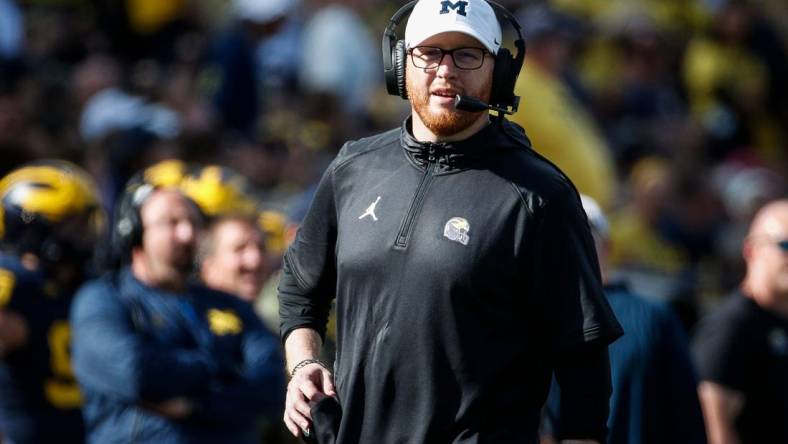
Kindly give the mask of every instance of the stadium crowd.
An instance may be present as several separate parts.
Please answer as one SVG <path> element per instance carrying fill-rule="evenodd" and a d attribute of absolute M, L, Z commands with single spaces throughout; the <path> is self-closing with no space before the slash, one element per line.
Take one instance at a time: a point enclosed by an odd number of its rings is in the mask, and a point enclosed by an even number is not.
<path fill-rule="evenodd" d="M 279 328 L 276 290 L 283 254 L 305 214 L 320 176 L 345 141 L 401 125 L 408 103 L 386 95 L 378 44 L 388 19 L 404 1 L 385 0 L 0 0 L 0 178 L 0 383 L 0 442 L 81 442 L 84 432 L 78 409 L 86 402 L 83 414 L 94 440 L 107 443 L 119 423 L 138 421 L 136 439 L 212 439 L 207 429 L 238 442 L 293 442 L 281 425 L 285 378 L 279 342 L 269 340 Z M 521 97 L 520 111 L 508 119 L 524 127 L 536 150 L 559 166 L 581 191 L 599 204 L 585 207 L 604 256 L 606 282 L 618 285 L 612 292 L 637 294 L 659 327 L 645 337 L 665 336 L 683 376 L 655 383 L 663 390 L 688 389 L 663 407 L 674 412 L 664 421 L 706 421 L 705 431 L 690 423 L 682 436 L 727 443 L 710 425 L 708 398 L 723 399 L 745 413 L 745 430 L 753 434 L 754 413 L 741 407 L 749 400 L 769 397 L 751 386 L 751 371 L 710 352 L 729 343 L 706 317 L 730 306 L 760 252 L 744 240 L 763 234 L 764 216 L 752 220 L 767 202 L 787 197 L 788 181 L 788 10 L 769 0 L 501 0 L 521 23 L 529 52 L 514 92 Z M 788 317 L 764 315 L 765 343 L 787 363 Z M 642 438 L 660 427 L 641 421 L 638 429 L 609 435 L 611 442 L 684 442 Z M 126 315 L 101 298 L 116 284 L 140 309 Z M 642 413 L 634 404 L 654 400 L 632 388 L 616 419 Z M 161 294 L 187 291 L 195 297 L 191 308 L 166 305 Z M 778 245 L 786 262 L 787 217 L 778 204 Z M 49 378 L 57 380 L 35 402 L 25 398 L 24 391 Z M 149 239 L 160 215 L 176 227 L 164 237 Z M 68 187 L 51 195 L 19 186 L 33 182 Z M 118 276 L 77 290 L 86 279 L 111 268 Z M 129 354 L 113 355 L 102 339 L 129 343 Z M 112 316 L 131 319 L 130 329 L 106 332 Z M 198 329 L 188 311 L 207 310 L 209 325 Z M 70 363 L 68 319 L 71 307 L 74 362 Z M 47 303 L 18 300 L 23 290 Z M 772 380 L 784 394 L 788 383 L 784 375 Z M 63 423 L 62 432 L 30 425 Z M 695 397 L 697 378 L 703 379 L 700 404 Z M 123 251 L 118 251 L 118 232 L 126 232 Z M 118 223 L 133 212 L 132 227 Z M 40 233 L 28 236 L 39 217 Z M 748 441 L 777 436 L 752 434 Z M 756 398 L 736 397 L 755 389 Z M 77 377 L 83 394 L 72 391 Z M 244 303 L 224 298 L 236 294 Z"/>

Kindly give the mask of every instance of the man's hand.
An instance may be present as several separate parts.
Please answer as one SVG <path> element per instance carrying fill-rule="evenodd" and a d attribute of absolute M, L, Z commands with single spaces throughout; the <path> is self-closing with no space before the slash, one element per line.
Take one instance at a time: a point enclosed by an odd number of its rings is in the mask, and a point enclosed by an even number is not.
<path fill-rule="evenodd" d="M 312 363 L 296 370 L 288 385 L 284 417 L 284 421 L 288 429 L 298 439 L 304 432 L 311 433 L 311 406 L 327 396 L 336 396 L 333 380 L 333 375 L 325 368 L 317 363 Z"/>

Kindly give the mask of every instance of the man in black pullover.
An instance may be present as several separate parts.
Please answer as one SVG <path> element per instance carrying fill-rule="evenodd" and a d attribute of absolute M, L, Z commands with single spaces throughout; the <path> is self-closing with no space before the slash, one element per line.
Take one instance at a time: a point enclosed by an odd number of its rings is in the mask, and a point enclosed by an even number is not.
<path fill-rule="evenodd" d="M 332 435 L 339 443 L 536 443 L 540 412 L 554 371 L 562 389 L 562 440 L 604 441 L 611 386 L 606 346 L 622 332 L 603 296 L 593 242 L 577 192 L 566 176 L 532 150 L 523 130 L 498 116 L 492 123 L 487 110 L 458 110 L 455 95 L 469 96 L 498 108 L 517 107 L 511 89 L 522 62 L 522 46 L 514 58 L 501 46 L 501 29 L 492 6 L 484 0 L 420 0 L 410 13 L 404 40 L 395 42 L 392 29 L 412 5 L 407 5 L 393 17 L 384 37 L 391 37 L 391 63 L 385 60 L 390 91 L 410 100 L 413 112 L 401 128 L 346 144 L 326 171 L 301 228 L 286 256 L 280 291 L 281 330 L 291 375 L 284 419 L 293 435 Z M 318 360 L 330 305 L 337 298 L 337 355 L 333 370 Z M 342 413 L 328 433 L 311 411 L 330 397 L 338 400 Z M 520 27 L 502 7 L 494 7 L 514 25 Z"/>

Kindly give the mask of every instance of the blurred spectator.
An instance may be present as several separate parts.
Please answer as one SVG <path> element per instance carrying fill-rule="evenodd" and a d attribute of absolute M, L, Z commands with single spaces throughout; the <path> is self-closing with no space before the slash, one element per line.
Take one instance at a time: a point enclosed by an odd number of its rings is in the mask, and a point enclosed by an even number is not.
<path fill-rule="evenodd" d="M 255 219 L 241 216 L 231 216 L 227 215 L 211 222 L 208 226 L 201 240 L 200 275 L 207 286 L 233 294 L 250 303 L 254 303 L 260 295 L 263 285 L 270 274 L 263 237 Z"/>
<path fill-rule="evenodd" d="M 4 59 L 10 59 L 20 56 L 23 48 L 24 38 L 24 24 L 22 14 L 18 7 L 13 0 L 0 0 L 0 62 Z"/>
<path fill-rule="evenodd" d="M 80 63 L 75 66 L 71 74 L 70 89 L 73 100 L 80 109 L 84 108 L 93 97 L 103 91 L 121 87 L 122 82 L 121 67 L 115 58 L 108 54 L 95 53 L 88 56 Z"/>
<path fill-rule="evenodd" d="M 266 296 L 272 301 L 276 301 L 276 295 L 264 295 L 262 290 L 278 263 L 266 250 L 263 232 L 255 218 L 238 214 L 227 214 L 211 219 L 200 240 L 198 255 L 200 277 L 208 287 L 229 293 L 252 305 L 267 326 L 274 329 L 278 327 L 278 317 L 274 321 L 259 311 L 261 306 L 270 304 L 270 301 L 261 301 Z M 278 417 L 267 417 L 259 422 L 258 428 L 264 443 L 278 443 L 287 437 L 286 429 Z"/>
<path fill-rule="evenodd" d="M 710 444 L 735 443 L 788 442 L 788 374 L 786 370 L 788 363 L 788 200 L 782 199 L 766 204 L 756 215 L 741 249 L 747 265 L 747 273 L 740 288 L 721 308 L 702 321 L 694 335 L 693 351 L 702 381 L 699 388 Z"/>
<path fill-rule="evenodd" d="M 511 118 L 523 127 L 539 153 L 555 164 L 568 176 L 581 192 L 593 197 L 605 208 L 611 207 L 615 198 L 616 174 L 611 154 L 594 121 L 582 104 L 578 101 L 562 78 L 568 68 L 571 44 L 567 28 L 571 23 L 563 16 L 545 6 L 533 6 L 525 9 L 520 19 L 528 44 L 528 51 L 524 67 L 515 89 L 515 94 L 521 96 L 521 110 Z"/>
<path fill-rule="evenodd" d="M 253 135 L 261 109 L 260 74 L 256 57 L 258 44 L 264 39 L 273 35 L 279 31 L 296 4 L 296 0 L 232 0 L 230 7 L 232 20 L 228 26 L 217 38 L 212 49 L 211 59 L 212 67 L 218 77 L 218 87 L 214 96 L 214 102 L 225 128 Z"/>
<path fill-rule="evenodd" d="M 631 201 L 611 215 L 611 248 L 609 260 L 612 266 L 616 268 L 648 270 L 661 275 L 670 275 L 678 273 L 688 260 L 683 251 L 665 239 L 658 230 L 658 225 L 672 197 L 672 175 L 670 171 L 670 163 L 660 158 L 651 157 L 642 159 L 633 167 L 627 184 L 631 194 Z M 664 288 L 656 292 L 652 290 L 646 294 L 665 294 Z"/>
<path fill-rule="evenodd" d="M 713 253 L 722 217 L 705 172 L 697 170 L 687 171 L 671 161 L 654 157 L 640 159 L 630 172 L 629 185 L 632 199 L 611 215 L 611 240 L 610 263 L 620 273 L 627 276 L 636 292 L 669 302 L 676 308 L 684 325 L 689 328 L 695 323 L 698 315 L 697 299 L 701 291 L 705 291 L 700 284 L 704 281 L 705 271 L 701 265 Z"/>
<path fill-rule="evenodd" d="M 202 212 L 207 218 L 207 226 L 200 239 L 198 252 L 199 274 L 205 284 L 209 287 L 232 294 L 253 305 L 259 296 L 263 285 L 271 273 L 265 247 L 264 236 L 258 221 L 258 204 L 247 179 L 229 168 L 216 165 L 208 165 L 203 167 L 194 168 L 190 174 L 184 176 L 178 185 L 189 198 L 196 202 Z"/>
<path fill-rule="evenodd" d="M 128 92 L 124 86 L 120 63 L 111 56 L 100 54 L 92 54 L 76 67 L 71 78 L 71 96 L 81 110 L 78 121 L 81 138 L 87 145 L 85 150 L 86 166 L 97 178 L 104 192 L 104 201 L 109 209 L 113 208 L 115 199 L 126 182 L 134 172 L 151 164 L 163 157 L 176 157 L 178 153 L 174 141 L 181 133 L 181 116 L 174 110 L 164 104 L 151 102 L 148 98 Z"/>
<path fill-rule="evenodd" d="M 191 202 L 175 188 L 158 188 L 142 182 L 128 187 L 117 213 L 113 242 L 126 264 L 119 270 L 82 288 L 72 310 L 74 367 L 85 396 L 84 412 L 90 442 L 110 442 L 121 436 L 145 442 L 215 442 L 256 443 L 256 421 L 259 414 L 279 417 L 284 388 L 283 362 L 278 341 L 261 323 L 249 305 L 232 296 L 187 281 L 193 266 L 199 224 L 198 212 Z"/>
<path fill-rule="evenodd" d="M 165 139 L 172 139 L 179 133 L 179 117 L 175 112 L 161 105 L 146 103 L 144 99 L 130 95 L 118 89 L 108 88 L 97 93 L 88 100 L 82 113 L 80 129 L 82 137 L 88 142 L 95 142 L 114 132 L 135 129 L 142 129 L 158 137 Z"/>
<path fill-rule="evenodd" d="M 295 9 L 293 13 L 289 14 L 279 30 L 261 42 L 257 51 L 257 59 L 260 70 L 263 74 L 262 82 L 262 90 L 265 96 L 298 92 L 299 73 L 301 59 L 296 55 L 301 54 L 303 25 L 301 18 L 296 14 Z"/>
<path fill-rule="evenodd" d="M 303 49 L 301 55 L 301 79 L 304 88 L 307 92 L 325 95 L 336 103 L 337 109 L 354 114 L 364 114 L 367 110 L 373 89 L 379 86 L 382 78 L 379 72 L 380 68 L 379 53 L 368 26 L 358 14 L 364 3 L 360 0 L 313 0 L 312 9 L 313 13 L 306 22 L 303 34 Z"/>
<path fill-rule="evenodd" d="M 580 73 L 585 83 L 593 86 L 593 107 L 608 138 L 619 169 L 625 174 L 638 158 L 651 155 L 664 155 L 684 149 L 679 138 L 687 121 L 684 104 L 675 86 L 673 60 L 669 51 L 670 40 L 657 26 L 655 20 L 644 13 L 633 12 L 623 15 L 610 23 L 599 38 L 593 40 L 588 49 L 579 56 Z"/>
<path fill-rule="evenodd" d="M 0 61 L 0 152 L 2 152 L 2 161 L 0 161 L 0 174 L 4 175 L 13 169 L 27 162 L 36 158 L 36 153 L 32 153 L 25 141 L 29 127 L 29 116 L 32 111 L 29 106 L 29 98 L 31 86 L 28 78 L 30 70 L 20 61 Z"/>
<path fill-rule="evenodd" d="M 601 209 L 590 197 L 582 196 L 583 205 L 588 217 L 598 254 L 606 295 L 613 311 L 623 327 L 625 335 L 609 346 L 613 391 L 608 422 L 609 431 L 607 442 L 611 444 L 670 443 L 706 443 L 703 418 L 696 390 L 697 381 L 690 357 L 688 341 L 683 329 L 668 305 L 649 301 L 632 292 L 625 282 L 612 276 L 606 259 L 609 247 L 609 227 Z M 548 429 L 553 431 L 561 426 L 555 422 L 560 410 L 560 399 L 557 386 L 553 384 L 547 405 L 546 418 Z"/>
<path fill-rule="evenodd" d="M 769 162 L 785 161 L 785 152 L 779 145 L 785 138 L 784 125 L 788 111 L 788 88 L 784 83 L 788 70 L 785 47 L 776 34 L 758 15 L 757 8 L 749 2 L 737 0 L 723 0 L 713 11 L 713 18 L 708 34 L 693 36 L 684 55 L 684 78 L 693 112 L 709 134 L 708 152 L 712 157 L 721 158 L 736 150 L 755 149 L 761 158 Z"/>
<path fill-rule="evenodd" d="M 729 162 L 719 166 L 714 174 L 714 181 L 729 220 L 721 229 L 716 250 L 721 263 L 720 284 L 722 292 L 727 293 L 738 287 L 745 274 L 745 266 L 741 253 L 741 247 L 749 229 L 749 225 L 757 211 L 768 202 L 784 195 L 787 181 L 774 171 L 765 167 L 745 165 Z"/>

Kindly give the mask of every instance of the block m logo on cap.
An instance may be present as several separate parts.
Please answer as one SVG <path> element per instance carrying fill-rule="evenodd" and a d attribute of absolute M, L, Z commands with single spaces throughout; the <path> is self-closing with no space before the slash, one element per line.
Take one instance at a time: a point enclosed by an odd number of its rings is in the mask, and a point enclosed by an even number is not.
<path fill-rule="evenodd" d="M 452 2 L 448 0 L 441 1 L 441 7 L 440 14 L 447 14 L 452 10 L 456 10 L 456 13 L 463 16 L 467 16 L 465 8 L 468 4 L 468 1 L 461 0 L 456 2 Z"/>

